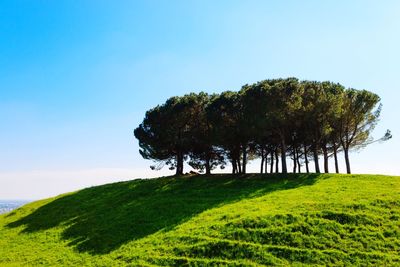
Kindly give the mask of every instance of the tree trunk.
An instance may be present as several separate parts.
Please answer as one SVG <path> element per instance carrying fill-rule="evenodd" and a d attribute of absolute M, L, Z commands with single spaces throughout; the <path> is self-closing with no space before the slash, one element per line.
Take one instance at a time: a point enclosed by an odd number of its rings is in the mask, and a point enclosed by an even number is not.
<path fill-rule="evenodd" d="M 293 152 L 293 173 L 296 173 L 297 167 L 296 152 L 295 153 L 296 149 L 294 147 Z"/>
<path fill-rule="evenodd" d="M 242 171 L 245 175 L 246 174 L 246 170 L 247 158 L 247 149 L 245 144 L 243 147 L 243 158 Z"/>
<path fill-rule="evenodd" d="M 182 152 L 178 152 L 177 155 L 177 162 L 176 171 L 176 175 L 183 175 L 183 156 Z"/>
<path fill-rule="evenodd" d="M 265 161 L 265 173 L 268 173 L 268 156 L 269 154 L 267 150 L 266 149 L 265 157 L 264 155 Z"/>
<path fill-rule="evenodd" d="M 306 145 L 304 145 L 304 152 L 305 162 L 306 168 L 306 172 L 309 173 L 309 165 L 308 156 L 307 151 L 308 153 Z"/>
<path fill-rule="evenodd" d="M 345 159 L 346 165 L 347 174 L 351 174 L 350 163 L 348 151 L 348 148 L 344 148 Z"/>
<path fill-rule="evenodd" d="M 178 134 L 178 139 L 179 145 L 175 148 L 177 148 L 176 163 L 177 164 L 176 169 L 176 175 L 183 175 L 183 157 L 182 148 L 180 144 L 181 142 L 181 129 L 179 129 Z"/>
<path fill-rule="evenodd" d="M 274 161 L 275 154 L 274 151 L 271 151 L 271 158 L 270 169 L 270 173 L 273 173 Z"/>
<path fill-rule="evenodd" d="M 242 173 L 241 162 L 240 161 L 240 157 L 236 160 L 238 168 L 238 173 Z"/>
<path fill-rule="evenodd" d="M 260 173 L 263 174 L 264 170 L 264 165 L 265 157 L 262 149 L 261 158 L 261 162 Z"/>
<path fill-rule="evenodd" d="M 232 164 L 232 174 L 236 174 L 237 172 L 237 167 L 236 160 L 234 159 L 231 160 Z"/>
<path fill-rule="evenodd" d="M 339 173 L 338 161 L 337 154 L 337 147 L 335 142 L 333 142 L 334 157 L 335 165 L 335 169 L 336 173 Z"/>
<path fill-rule="evenodd" d="M 279 173 L 279 160 L 278 149 L 276 149 L 275 152 L 275 172 L 278 173 Z"/>
<path fill-rule="evenodd" d="M 323 144 L 322 148 L 323 152 L 324 160 L 324 171 L 325 173 L 329 173 L 329 169 L 328 154 L 326 144 Z"/>
<path fill-rule="evenodd" d="M 315 171 L 316 173 L 320 173 L 319 162 L 318 156 L 318 152 L 316 144 L 314 144 L 313 147 L 313 152 L 315 167 Z"/>
<path fill-rule="evenodd" d="M 209 175 L 211 174 L 211 171 L 210 160 L 208 156 L 206 159 L 205 170 L 206 168 L 206 174 Z"/>
<path fill-rule="evenodd" d="M 282 173 L 286 174 L 287 172 L 286 155 L 286 144 L 284 138 L 282 138 L 281 143 L 281 153 L 282 169 Z"/>
<path fill-rule="evenodd" d="M 183 175 L 184 173 L 184 165 L 183 167 L 184 164 L 183 159 L 183 155 L 181 152 L 181 156 L 180 159 L 181 157 L 180 162 L 180 174 Z"/>
<path fill-rule="evenodd" d="M 296 156 L 298 171 L 298 173 L 301 173 L 301 166 L 300 162 L 299 151 L 301 149 L 296 149 Z"/>

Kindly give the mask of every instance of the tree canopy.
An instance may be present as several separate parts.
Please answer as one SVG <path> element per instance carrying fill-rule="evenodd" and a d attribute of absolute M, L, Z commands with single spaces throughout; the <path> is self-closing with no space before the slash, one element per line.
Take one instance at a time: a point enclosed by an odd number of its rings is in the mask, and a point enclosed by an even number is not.
<path fill-rule="evenodd" d="M 301 172 L 303 165 L 310 172 L 309 164 L 313 160 L 316 173 L 321 172 L 318 158 L 323 157 L 323 172 L 329 173 L 329 158 L 333 156 L 335 164 L 335 172 L 339 173 L 338 153 L 343 152 L 346 164 L 346 172 L 351 173 L 349 151 L 359 149 L 374 142 L 371 133 L 378 122 L 382 105 L 379 96 L 367 90 L 347 89 L 339 83 L 311 81 L 300 81 L 296 78 L 264 80 L 251 85 L 245 84 L 239 92 L 227 91 L 220 94 L 192 93 L 179 97 L 172 97 L 164 103 L 146 112 L 144 120 L 133 132 L 139 142 L 140 152 L 143 158 L 153 160 L 152 169 L 159 169 L 166 165 L 175 170 L 177 175 L 182 175 L 185 161 L 194 169 L 208 174 L 219 165 L 222 169 L 230 162 L 233 173 L 246 173 L 246 166 L 249 160 L 261 158 L 260 173 L 275 172 L 288 173 L 287 160 L 293 160 L 293 172 Z M 392 138 L 389 129 L 385 136 L 375 141 L 384 141 Z"/>

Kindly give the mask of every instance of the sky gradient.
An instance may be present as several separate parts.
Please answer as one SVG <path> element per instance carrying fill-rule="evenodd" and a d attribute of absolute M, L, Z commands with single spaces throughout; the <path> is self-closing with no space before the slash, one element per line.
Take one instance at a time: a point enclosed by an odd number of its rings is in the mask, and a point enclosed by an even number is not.
<path fill-rule="evenodd" d="M 167 169 L 158 172 L 150 170 L 151 162 L 142 159 L 138 152 L 138 145 L 133 136 L 133 130 L 142 120 L 146 111 L 171 96 L 202 91 L 212 93 L 227 90 L 239 90 L 242 85 L 265 79 L 292 76 L 304 79 L 339 82 L 347 87 L 370 90 L 381 96 L 383 107 L 381 120 L 373 134 L 374 138 L 382 136 L 386 129 L 391 129 L 394 138 L 383 144 L 375 144 L 351 156 L 353 173 L 380 173 L 400 175 L 400 166 L 397 154 L 400 148 L 399 104 L 400 90 L 397 80 L 400 70 L 400 1 L 394 1 L 138 1 L 15 1 L 0 2 L 0 199 L 38 199 L 88 186 L 140 177 L 152 177 L 171 174 Z M 258 163 L 250 163 L 250 170 L 258 171 Z"/>

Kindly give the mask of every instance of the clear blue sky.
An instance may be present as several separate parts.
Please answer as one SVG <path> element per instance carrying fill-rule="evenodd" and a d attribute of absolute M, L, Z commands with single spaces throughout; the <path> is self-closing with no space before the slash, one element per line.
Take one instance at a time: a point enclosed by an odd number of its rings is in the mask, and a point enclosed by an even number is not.
<path fill-rule="evenodd" d="M 132 131 L 141 121 L 146 110 L 174 95 L 179 95 L 192 91 L 217 92 L 240 89 L 241 85 L 269 78 L 293 76 L 303 79 L 338 81 L 346 86 L 374 91 L 381 96 L 383 105 L 382 119 L 373 136 L 378 137 L 389 127 L 395 138 L 383 145 L 375 145 L 352 155 L 353 171 L 360 173 L 384 173 L 400 175 L 398 152 L 400 148 L 399 104 L 400 90 L 398 80 L 400 69 L 400 1 L 390 1 L 179 1 L 15 1 L 0 2 L 0 199 L 28 199 L 45 197 L 87 186 L 137 177 L 148 177 L 169 174 L 168 170 L 154 172 L 149 169 L 150 162 L 141 159 Z M 258 164 L 252 163 L 253 170 L 258 170 Z"/>

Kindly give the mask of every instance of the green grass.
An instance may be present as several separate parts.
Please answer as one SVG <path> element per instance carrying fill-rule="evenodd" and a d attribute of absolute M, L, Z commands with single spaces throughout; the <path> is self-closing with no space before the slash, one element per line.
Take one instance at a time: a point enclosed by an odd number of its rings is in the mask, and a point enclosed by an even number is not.
<path fill-rule="evenodd" d="M 169 177 L 147 180 L 136 180 L 95 187 L 28 204 L 8 214 L 0 215 L 0 266 L 204 266 L 325 265 L 346 266 L 350 265 L 389 266 L 400 266 L 400 177 L 373 175 L 340 175 L 293 174 L 289 175 L 246 175 L 242 176 L 222 175 L 182 177 Z"/>

